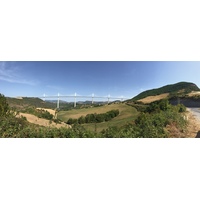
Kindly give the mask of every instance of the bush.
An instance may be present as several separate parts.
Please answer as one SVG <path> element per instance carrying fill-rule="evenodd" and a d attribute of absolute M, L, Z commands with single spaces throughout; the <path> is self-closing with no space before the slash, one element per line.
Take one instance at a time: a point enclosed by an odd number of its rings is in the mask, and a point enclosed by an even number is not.
<path fill-rule="evenodd" d="M 183 113 L 181 112 L 186 112 L 186 108 L 183 104 L 179 104 L 177 105 L 178 111 L 178 112 Z"/>
<path fill-rule="evenodd" d="M 113 127 L 106 129 L 101 132 L 102 136 L 103 137 L 118 137 L 123 138 L 121 137 L 142 138 L 163 138 L 170 137 L 171 133 L 172 133 L 170 129 L 167 127 L 172 126 L 176 128 L 180 133 L 185 131 L 187 125 L 187 121 L 185 120 L 184 119 L 180 112 L 184 111 L 185 107 L 182 105 L 174 106 L 170 105 L 167 101 L 158 101 L 160 102 L 155 102 L 150 105 L 146 110 L 148 110 L 144 113 L 141 113 L 136 120 L 134 124 L 129 124 L 120 128 L 117 129 Z"/>
<path fill-rule="evenodd" d="M 146 108 L 145 112 L 151 113 L 156 112 L 165 111 L 171 108 L 171 105 L 170 105 L 168 100 L 166 99 L 162 99 L 164 100 L 157 101 L 150 103 L 150 105 Z"/>
<path fill-rule="evenodd" d="M 79 125 L 80 124 L 84 124 L 85 122 L 85 117 L 81 116 L 78 120 Z"/>

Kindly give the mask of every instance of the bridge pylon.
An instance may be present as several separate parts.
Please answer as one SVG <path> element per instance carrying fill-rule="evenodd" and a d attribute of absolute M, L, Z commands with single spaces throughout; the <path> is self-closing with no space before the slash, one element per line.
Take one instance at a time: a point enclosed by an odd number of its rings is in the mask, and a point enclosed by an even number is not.
<path fill-rule="evenodd" d="M 60 106 L 60 103 L 59 92 L 58 94 L 57 107 L 58 110 Z"/>

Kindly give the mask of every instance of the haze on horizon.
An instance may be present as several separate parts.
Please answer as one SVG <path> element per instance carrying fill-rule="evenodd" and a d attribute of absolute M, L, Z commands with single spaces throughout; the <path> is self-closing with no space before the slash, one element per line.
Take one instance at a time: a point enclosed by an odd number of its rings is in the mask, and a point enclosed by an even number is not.
<path fill-rule="evenodd" d="M 150 89 L 161 87 L 168 84 L 172 84 L 183 81 L 196 83 L 199 88 L 200 84 L 200 80 L 198 76 L 200 73 L 200 62 L 173 62 L 165 61 L 157 62 L 131 61 L 133 62 L 125 61 L 112 61 L 108 62 L 100 61 L 77 62 L 77 61 L 72 62 L 47 61 L 40 62 L 34 61 L 29 61 L 15 62 L 11 61 L 7 62 L 0 61 L 0 93 L 10 97 L 23 96 L 31 96 L 29 97 L 48 95 L 57 95 L 58 93 L 62 95 L 73 95 L 75 92 L 79 95 L 92 95 L 93 93 L 97 96 L 105 96 L 110 94 L 111 96 L 118 97 L 132 98 L 143 91 Z"/>

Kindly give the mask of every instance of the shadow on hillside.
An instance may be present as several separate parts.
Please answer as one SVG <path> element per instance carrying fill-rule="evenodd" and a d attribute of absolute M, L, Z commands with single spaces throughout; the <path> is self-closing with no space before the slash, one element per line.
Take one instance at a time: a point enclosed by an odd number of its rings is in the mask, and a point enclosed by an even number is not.
<path fill-rule="evenodd" d="M 196 136 L 196 138 L 200 138 L 200 131 L 199 131 Z"/>

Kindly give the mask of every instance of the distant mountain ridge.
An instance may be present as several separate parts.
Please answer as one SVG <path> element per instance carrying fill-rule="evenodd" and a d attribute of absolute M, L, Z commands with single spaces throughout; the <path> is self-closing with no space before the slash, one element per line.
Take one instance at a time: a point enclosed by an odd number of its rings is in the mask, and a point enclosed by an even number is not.
<path fill-rule="evenodd" d="M 14 98 L 10 97 L 6 97 L 8 103 L 10 107 L 18 109 L 20 109 L 28 107 L 36 107 L 50 109 L 55 109 L 57 108 L 57 104 L 58 100 L 47 100 L 45 101 L 39 98 L 33 97 L 18 97 Z M 59 101 L 60 105 L 60 108 L 65 109 L 69 109 L 74 107 L 74 103 L 73 101 L 69 102 L 61 100 Z M 77 108 L 79 104 L 79 107 L 84 106 L 88 106 L 92 104 L 92 101 L 77 101 Z M 95 101 L 94 104 L 94 106 L 102 105 L 107 104 L 107 102 L 99 101 Z"/>
<path fill-rule="evenodd" d="M 19 97 L 15 98 L 7 97 L 7 101 L 10 106 L 11 107 L 22 108 L 30 106 L 40 107 L 47 108 L 53 108 L 55 107 L 54 103 L 48 102 L 44 102 L 42 99 L 33 97 Z"/>
<path fill-rule="evenodd" d="M 193 91 L 200 91 L 200 90 L 196 84 L 189 82 L 179 82 L 179 83 L 167 85 L 156 89 L 148 90 L 143 92 L 131 99 L 133 101 L 137 101 L 145 98 L 151 96 L 161 95 L 162 94 L 169 93 L 169 97 L 177 96 L 181 95 L 185 95 L 188 94 Z"/>

